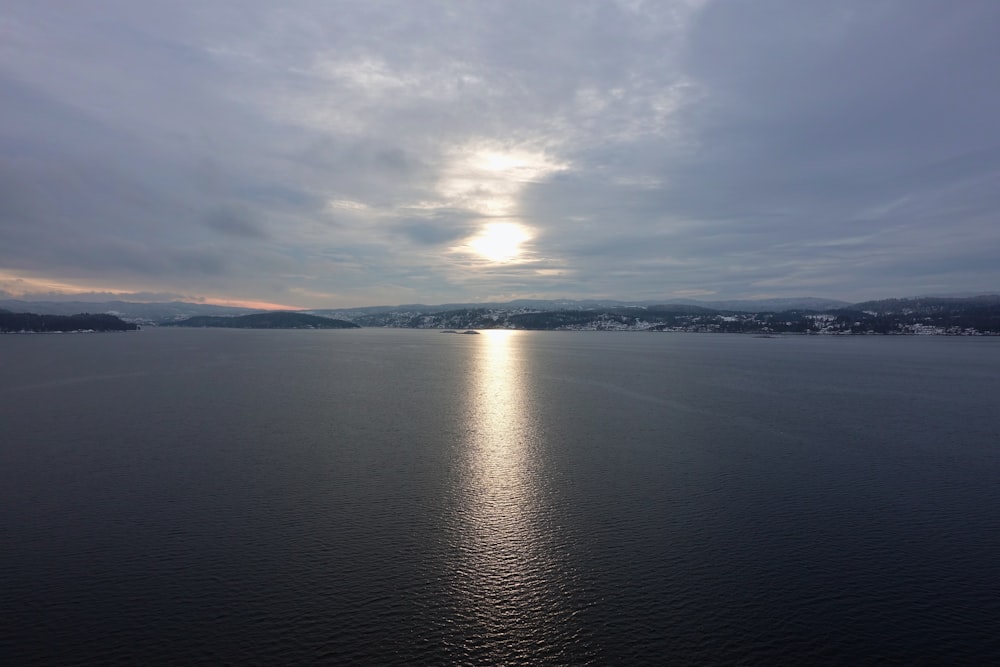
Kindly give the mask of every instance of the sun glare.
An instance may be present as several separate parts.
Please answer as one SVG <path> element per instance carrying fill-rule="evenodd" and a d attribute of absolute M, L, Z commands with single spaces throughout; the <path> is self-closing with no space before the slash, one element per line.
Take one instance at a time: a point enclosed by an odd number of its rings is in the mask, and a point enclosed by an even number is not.
<path fill-rule="evenodd" d="M 522 252 L 521 244 L 532 238 L 522 226 L 514 223 L 488 223 L 480 233 L 469 241 L 468 246 L 476 253 L 482 257 L 494 262 L 509 262 L 519 257 Z"/>

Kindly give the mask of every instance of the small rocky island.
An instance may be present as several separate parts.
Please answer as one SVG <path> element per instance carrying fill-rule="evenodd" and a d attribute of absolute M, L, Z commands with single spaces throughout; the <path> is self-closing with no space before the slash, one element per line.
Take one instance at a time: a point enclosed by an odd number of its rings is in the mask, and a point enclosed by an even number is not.
<path fill-rule="evenodd" d="M 295 312 L 278 311 L 237 316 L 197 316 L 174 322 L 165 322 L 162 326 L 192 327 L 205 328 L 285 329 L 337 329 L 360 328 L 357 324 L 348 321 Z"/>

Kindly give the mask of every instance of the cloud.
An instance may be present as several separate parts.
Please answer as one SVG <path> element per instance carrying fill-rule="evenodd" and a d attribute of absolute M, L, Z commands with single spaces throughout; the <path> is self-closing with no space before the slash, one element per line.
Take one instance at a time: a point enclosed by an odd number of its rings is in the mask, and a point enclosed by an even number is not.
<path fill-rule="evenodd" d="M 208 227 L 224 235 L 241 239 L 265 239 L 269 236 L 258 224 L 250 219 L 250 215 L 244 211 L 222 208 L 214 211 L 207 215 L 204 224 Z"/>
<path fill-rule="evenodd" d="M 850 0 L 826 5 L 780 0 L 754 2 L 514 2 L 469 4 L 304 2 L 285 7 L 253 0 L 235 5 L 181 1 L 164 5 L 103 0 L 83 7 L 22 3 L 7 10 L 0 29 L 0 267 L 5 276 L 84 290 L 161 292 L 323 307 L 374 303 L 472 301 L 494 296 L 662 298 L 710 293 L 720 298 L 811 295 L 848 299 L 938 291 L 994 291 L 1000 272 L 984 258 L 1000 253 L 995 221 L 1000 155 L 1000 63 L 995 46 L 1000 7 L 979 1 L 946 8 L 931 0 Z M 477 243 L 498 228 L 522 230 L 515 252 L 476 252 Z"/>
<path fill-rule="evenodd" d="M 476 228 L 476 215 L 470 212 L 457 210 L 453 211 L 439 209 L 434 211 L 426 217 L 410 217 L 399 219 L 395 224 L 396 231 L 408 240 L 422 247 L 444 247 L 472 234 Z"/>

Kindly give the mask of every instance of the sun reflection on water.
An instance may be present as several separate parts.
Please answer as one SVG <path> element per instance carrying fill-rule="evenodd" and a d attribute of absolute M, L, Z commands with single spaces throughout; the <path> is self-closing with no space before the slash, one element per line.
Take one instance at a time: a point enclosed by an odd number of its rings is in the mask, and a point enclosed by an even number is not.
<path fill-rule="evenodd" d="M 478 347 L 469 383 L 468 426 L 461 495 L 459 590 L 461 610 L 470 628 L 469 646 L 490 647 L 491 657 L 503 661 L 521 653 L 529 655 L 543 645 L 553 646 L 553 636 L 567 632 L 571 613 L 565 598 L 569 576 L 559 556 L 557 532 L 552 525 L 552 512 L 547 503 L 543 453 L 540 432 L 530 395 L 530 374 L 521 346 L 524 332 L 493 330 L 476 337 Z"/>
<path fill-rule="evenodd" d="M 531 410 L 525 395 L 523 361 L 517 350 L 518 332 L 504 330 L 484 331 L 474 377 L 473 403 L 470 415 L 472 457 L 469 461 L 469 474 L 475 518 L 480 537 L 509 548 L 527 548 L 524 531 L 526 518 L 537 511 L 535 470 L 531 460 L 536 455 Z"/>

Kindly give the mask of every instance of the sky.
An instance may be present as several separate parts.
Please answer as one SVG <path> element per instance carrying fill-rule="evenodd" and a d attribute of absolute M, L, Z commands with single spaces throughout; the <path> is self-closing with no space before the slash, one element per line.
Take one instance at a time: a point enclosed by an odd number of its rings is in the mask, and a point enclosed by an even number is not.
<path fill-rule="evenodd" d="M 1000 3 L 993 0 L 525 0 L 105 1 L 8 0 L 0 11 L 0 297 L 201 301 L 222 304 L 309 308 L 500 301 L 519 298 L 722 299 L 813 296 L 846 299 L 1000 292 Z"/>

